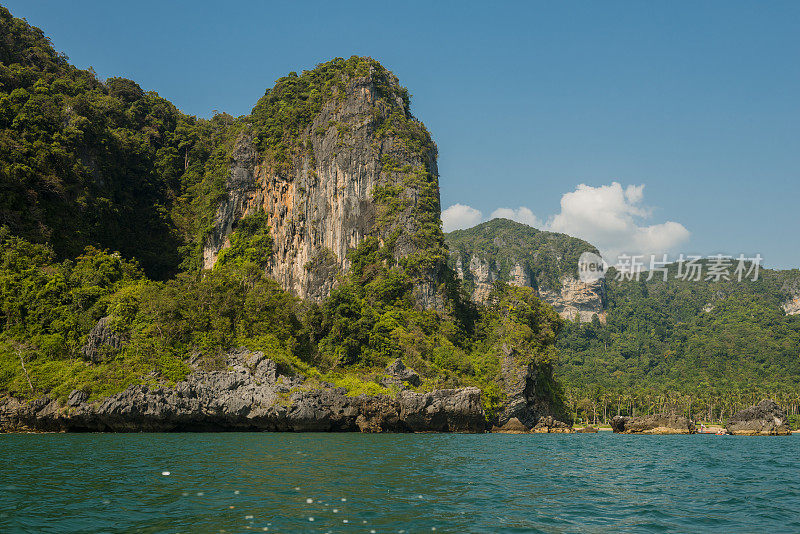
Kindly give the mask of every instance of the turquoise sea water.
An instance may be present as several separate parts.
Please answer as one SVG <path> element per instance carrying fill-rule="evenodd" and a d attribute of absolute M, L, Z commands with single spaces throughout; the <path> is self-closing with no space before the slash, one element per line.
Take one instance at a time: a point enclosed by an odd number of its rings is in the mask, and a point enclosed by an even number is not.
<path fill-rule="evenodd" d="M 706 436 L 624 436 L 603 432 L 592 435 L 464 435 L 430 434 L 404 435 L 227 433 L 223 434 L 98 434 L 0 435 L 0 532 L 285 532 L 622 532 L 800 532 L 800 436 L 761 438 Z"/>

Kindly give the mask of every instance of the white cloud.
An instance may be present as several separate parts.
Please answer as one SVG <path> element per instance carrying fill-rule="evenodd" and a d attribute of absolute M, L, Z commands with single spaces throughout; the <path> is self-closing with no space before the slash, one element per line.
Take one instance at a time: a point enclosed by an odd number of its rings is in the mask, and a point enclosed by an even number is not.
<path fill-rule="evenodd" d="M 690 233 L 682 224 L 672 221 L 651 225 L 644 225 L 643 221 L 650 216 L 650 210 L 640 204 L 644 196 L 644 185 L 635 186 L 631 185 L 624 189 L 617 181 L 609 185 L 593 187 L 582 184 L 577 187 L 575 191 L 564 194 L 561 200 L 561 211 L 548 221 L 547 230 L 561 232 L 584 239 L 598 247 L 603 255 L 613 262 L 619 254 L 660 254 L 672 252 L 679 245 L 688 240 Z"/>
<path fill-rule="evenodd" d="M 660 255 L 675 253 L 677 247 L 689 239 L 690 233 L 681 223 L 670 221 L 649 225 L 645 222 L 651 215 L 651 209 L 644 205 L 644 185 L 629 185 L 625 188 L 618 182 L 596 187 L 580 184 L 575 190 L 564 194 L 560 202 L 561 210 L 544 223 L 527 207 L 494 209 L 490 218 L 507 218 L 536 228 L 563 233 L 586 240 L 596 246 L 610 263 L 615 263 L 619 254 L 644 255 L 648 262 L 650 254 Z M 455 204 L 442 212 L 443 227 L 445 232 L 472 227 L 484 221 L 482 212 L 467 205 Z"/>
<path fill-rule="evenodd" d="M 523 206 L 516 209 L 506 208 L 499 208 L 492 212 L 491 218 L 505 218 L 537 228 L 542 228 L 545 224 L 528 208 Z"/>
<path fill-rule="evenodd" d="M 441 217 L 443 224 L 443 231 L 448 232 L 459 229 L 464 229 L 469 228 L 478 224 L 483 220 L 482 212 L 467 205 L 459 204 L 455 204 L 442 211 Z"/>

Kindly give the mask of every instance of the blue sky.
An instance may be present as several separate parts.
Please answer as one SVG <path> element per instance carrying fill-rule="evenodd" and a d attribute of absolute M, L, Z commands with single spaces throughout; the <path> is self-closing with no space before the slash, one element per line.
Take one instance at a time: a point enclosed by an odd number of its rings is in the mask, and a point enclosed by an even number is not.
<path fill-rule="evenodd" d="M 471 208 L 447 212 L 472 222 L 487 218 L 499 208 L 514 209 L 513 216 L 544 227 L 580 233 L 608 251 L 621 249 L 629 238 L 634 249 L 704 254 L 761 254 L 769 267 L 800 268 L 800 2 L 542 2 L 510 3 L 192 2 L 11 0 L 2 4 L 41 29 L 80 67 L 93 66 L 100 77 L 125 76 L 173 101 L 182 111 L 208 118 L 214 110 L 245 115 L 276 78 L 338 56 L 369 55 L 393 70 L 413 94 L 412 111 L 427 124 L 440 150 L 442 208 L 458 204 Z"/>

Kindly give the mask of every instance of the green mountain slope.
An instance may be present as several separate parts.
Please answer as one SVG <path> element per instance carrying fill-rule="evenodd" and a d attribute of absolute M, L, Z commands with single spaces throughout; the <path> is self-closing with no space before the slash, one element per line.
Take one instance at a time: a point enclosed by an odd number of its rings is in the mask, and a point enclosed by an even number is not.
<path fill-rule="evenodd" d="M 611 271 L 607 282 L 608 308 L 606 326 L 596 323 L 567 325 L 558 344 L 562 358 L 559 373 L 571 388 L 612 392 L 645 392 L 651 396 L 657 393 L 673 392 L 703 397 L 747 396 L 770 395 L 778 397 L 800 393 L 800 315 L 788 315 L 782 306 L 797 293 L 800 271 L 761 270 L 757 282 L 750 279 L 715 282 L 711 280 L 687 281 L 676 279 L 677 266 L 672 264 L 667 282 L 657 276 L 651 281 L 616 280 L 615 271 Z"/>
<path fill-rule="evenodd" d="M 796 407 L 800 400 L 800 315 L 796 304 L 800 289 L 800 270 L 779 271 L 761 268 L 757 282 L 750 279 L 715 282 L 711 280 L 687 281 L 677 279 L 677 265 L 671 265 L 667 281 L 657 276 L 648 282 L 646 273 L 640 281 L 619 279 L 612 268 L 605 281 L 605 323 L 596 320 L 580 323 L 568 320 L 558 339 L 559 359 L 556 372 L 565 387 L 572 411 L 578 417 L 593 419 L 608 414 L 655 411 L 673 403 L 716 418 L 768 395 Z M 445 236 L 455 259 L 479 256 L 495 267 L 500 281 L 510 280 L 510 270 L 517 262 L 526 262 L 539 284 L 566 275 L 574 276 L 578 257 L 583 250 L 596 251 L 589 243 L 567 236 L 542 232 L 511 221 L 494 220 L 472 228 L 449 233 Z"/>
<path fill-rule="evenodd" d="M 64 56 L 55 52 L 43 33 L 0 7 L 0 190 L 0 224 L 8 226 L 11 232 L 36 242 L 49 243 L 60 258 L 74 257 L 88 245 L 114 248 L 129 257 L 136 257 L 148 273 L 161 278 L 174 272 L 178 264 L 180 237 L 169 213 L 183 186 L 181 179 L 190 161 L 205 158 L 208 147 L 199 142 L 198 130 L 212 128 L 180 113 L 171 103 L 152 92 L 144 92 L 135 82 L 117 77 L 101 83 L 92 72 L 72 67 Z"/>
<path fill-rule="evenodd" d="M 469 229 L 452 231 L 446 234 L 446 242 L 451 254 L 450 264 L 455 268 L 458 261 L 462 263 L 462 269 L 466 269 L 472 257 L 487 258 L 491 263 L 490 267 L 497 273 L 499 280 L 508 281 L 512 278 L 512 271 L 519 264 L 530 277 L 533 287 L 544 289 L 558 289 L 562 286 L 560 281 L 563 276 L 577 277 L 578 259 L 583 252 L 592 252 L 597 253 L 597 249 L 586 241 L 563 234 L 538 230 L 527 225 L 506 219 L 494 219 Z M 474 282 L 470 276 L 465 276 L 465 288 L 471 292 Z"/>
<path fill-rule="evenodd" d="M 265 351 L 285 372 L 305 375 L 311 384 L 334 383 L 354 393 L 392 393 L 381 384 L 386 364 L 399 357 L 423 375 L 422 389 L 475 385 L 483 389 L 486 408 L 495 413 L 505 400 L 500 359 L 533 372 L 554 406 L 559 404 L 559 390 L 552 377 L 555 338 L 564 323 L 527 288 L 498 288 L 492 306 L 477 308 L 467 301 L 453 272 L 448 269 L 440 222 L 435 148 L 424 126 L 410 115 L 408 93 L 391 73 L 369 58 L 336 59 L 305 72 L 282 77 L 246 117 L 217 116 L 207 122 L 183 115 L 169 102 L 123 78 L 100 81 L 92 72 L 77 69 L 56 53 L 42 32 L 0 8 L 0 245 L 0 394 L 31 398 L 47 394 L 62 400 L 75 388 L 96 399 L 137 383 L 169 385 L 185 377 L 192 364 L 223 369 L 226 351 L 239 347 Z M 346 253 L 350 269 L 340 274 L 331 295 L 319 302 L 301 301 L 267 276 L 267 266 L 280 261 L 287 244 L 274 241 L 268 221 L 273 214 L 253 209 L 234 221 L 213 269 L 201 269 L 202 247 L 219 221 L 219 208 L 229 196 L 237 143 L 245 136 L 255 137 L 261 163 L 280 176 L 299 162 L 321 156 L 310 151 L 308 129 L 326 105 L 335 109 L 342 91 L 367 73 L 374 84 L 376 109 L 370 128 L 357 133 L 366 150 L 380 151 L 380 176 L 387 177 L 369 200 L 375 204 L 370 232 Z M 419 280 L 431 281 L 438 306 L 419 306 Z M 346 125 L 325 124 L 332 141 L 347 139 Z M 397 164 L 410 153 L 420 165 Z M 303 268 L 318 268 L 311 260 Z"/>

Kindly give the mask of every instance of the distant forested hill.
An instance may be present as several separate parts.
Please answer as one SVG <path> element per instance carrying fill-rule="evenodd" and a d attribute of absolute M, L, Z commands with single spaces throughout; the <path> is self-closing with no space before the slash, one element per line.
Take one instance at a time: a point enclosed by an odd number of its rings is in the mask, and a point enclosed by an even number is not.
<path fill-rule="evenodd" d="M 670 392 L 711 399 L 769 396 L 790 396 L 800 394 L 800 315 L 788 315 L 782 306 L 795 294 L 800 274 L 798 270 L 784 271 L 762 270 L 758 281 L 685 281 L 676 279 L 674 265 L 666 282 L 656 277 L 650 281 L 617 281 L 612 270 L 607 283 L 608 307 L 606 324 L 568 322 L 558 342 L 561 357 L 558 373 L 573 392 L 573 400 L 590 395 L 638 394 L 650 398 Z"/>
<path fill-rule="evenodd" d="M 466 270 L 472 257 L 489 258 L 499 280 L 509 280 L 512 272 L 518 264 L 529 274 L 534 287 L 553 289 L 560 288 L 560 278 L 566 276 L 577 277 L 578 259 L 582 253 L 587 251 L 597 253 L 597 249 L 586 241 L 560 233 L 541 231 L 526 225 L 506 219 L 497 218 L 468 229 L 449 232 L 446 236 L 446 241 L 451 253 L 451 265 L 455 266 L 455 262 L 460 259 Z M 464 283 L 468 292 L 472 290 L 468 278 Z"/>
<path fill-rule="evenodd" d="M 715 282 L 711 280 L 688 281 L 677 279 L 677 265 L 671 265 L 667 281 L 656 275 L 648 282 L 646 272 L 639 281 L 620 279 L 612 268 L 607 274 L 605 286 L 605 324 L 598 318 L 580 323 L 568 319 L 558 339 L 559 359 L 556 373 L 564 385 L 573 409 L 579 416 L 598 409 L 602 417 L 602 403 L 624 410 L 654 410 L 668 402 L 697 403 L 718 417 L 721 410 L 768 395 L 785 400 L 785 404 L 800 404 L 800 308 L 796 304 L 800 289 L 800 269 L 780 271 L 761 268 L 756 282 L 750 279 Z M 509 269 L 518 261 L 528 261 L 531 271 L 546 280 L 565 275 L 574 276 L 579 254 L 585 250 L 597 250 L 590 244 L 564 235 L 542 232 L 511 221 L 494 220 L 475 227 L 448 233 L 446 239 L 454 256 L 478 254 L 501 273 L 498 279 L 509 281 Z"/>

